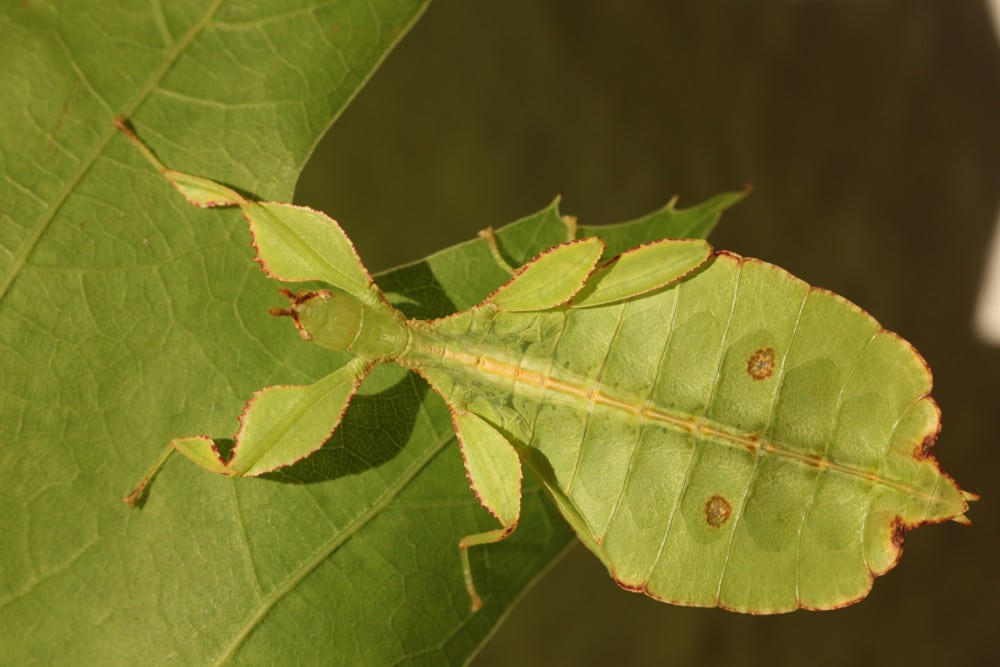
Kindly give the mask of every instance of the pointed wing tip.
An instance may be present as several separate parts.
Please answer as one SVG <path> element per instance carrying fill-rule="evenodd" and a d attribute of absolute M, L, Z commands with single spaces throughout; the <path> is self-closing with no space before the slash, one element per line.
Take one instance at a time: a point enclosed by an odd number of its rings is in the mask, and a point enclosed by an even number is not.
<path fill-rule="evenodd" d="M 960 490 L 961 495 L 966 502 L 976 502 L 981 499 L 980 495 L 976 493 L 963 490 Z"/>
<path fill-rule="evenodd" d="M 967 517 L 966 512 L 969 508 L 969 504 L 980 500 L 980 495 L 976 493 L 960 489 L 959 491 L 964 501 L 964 506 L 961 513 L 951 517 L 951 521 L 964 526 L 970 526 L 973 524 L 972 520 Z"/>

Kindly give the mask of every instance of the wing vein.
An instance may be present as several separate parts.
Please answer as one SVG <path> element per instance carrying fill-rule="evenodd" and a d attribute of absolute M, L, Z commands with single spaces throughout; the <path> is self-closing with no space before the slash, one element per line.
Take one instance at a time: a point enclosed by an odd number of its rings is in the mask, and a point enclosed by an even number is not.
<path fill-rule="evenodd" d="M 756 452 L 754 465 L 741 498 L 739 506 L 734 513 L 731 531 L 729 537 L 716 591 L 716 604 L 720 603 L 723 585 L 729 567 L 733 546 L 738 528 L 752 495 L 754 485 L 759 477 L 761 462 L 766 454 L 765 448 L 759 448 Z M 774 417 L 786 376 L 786 363 L 796 337 L 799 331 L 803 312 L 810 291 L 807 287 L 800 304 L 781 362 L 775 390 L 772 396 L 770 411 L 763 432 L 766 440 L 770 434 Z"/>
<path fill-rule="evenodd" d="M 632 477 L 635 457 L 640 447 L 642 433 L 647 423 L 647 411 L 643 410 L 640 415 L 639 427 L 636 433 L 636 437 L 621 488 L 607 523 L 606 532 L 614 522 Z M 667 357 L 667 351 L 672 341 L 679 301 L 679 293 L 675 292 L 675 296 L 672 307 L 669 327 L 660 352 L 649 391 L 645 399 L 645 405 L 648 407 L 652 399 L 661 376 L 664 363 Z M 678 286 L 675 290 L 680 290 Z"/>
<path fill-rule="evenodd" d="M 568 482 L 565 493 L 570 498 L 577 478 L 583 457 L 583 453 L 586 442 L 591 420 L 596 403 L 593 399 L 588 402 L 584 428 L 577 451 L 577 455 L 572 474 Z M 620 307 L 614 330 L 604 350 L 604 356 L 598 367 L 597 372 L 592 382 L 592 386 L 600 387 L 602 384 L 603 374 L 612 349 L 621 329 L 625 313 L 628 309 L 628 302 Z"/>
<path fill-rule="evenodd" d="M 881 479 L 881 472 L 891 448 L 892 442 L 900 424 L 908 411 L 923 400 L 926 396 L 918 396 L 900 412 L 888 436 L 885 448 L 880 459 L 876 477 Z M 861 527 L 861 533 L 860 537 L 862 558 L 866 569 L 872 572 L 867 556 L 867 546 L 865 538 L 871 512 L 876 496 L 875 486 L 873 485 L 865 511 Z M 928 513 L 941 479 L 938 475 L 927 499 L 925 510 L 925 517 Z"/>
<path fill-rule="evenodd" d="M 679 511 L 689 485 L 692 473 L 699 460 L 700 449 L 695 442 L 691 460 L 685 472 L 684 480 L 672 511 L 659 548 L 645 580 L 648 582 L 651 578 L 661 560 L 664 549 L 676 520 L 676 516 Z M 740 276 L 742 272 L 742 259 L 737 263 L 737 270 L 734 282 L 733 294 L 728 321 L 723 335 L 715 378 L 710 389 L 704 416 L 708 414 L 720 378 L 725 349 L 728 339 L 739 291 Z M 678 285 L 678 301 L 681 297 L 680 286 Z"/>
<path fill-rule="evenodd" d="M 801 562 L 801 541 L 805 525 L 807 524 L 817 498 L 821 476 L 817 473 L 812 490 L 803 512 L 796 538 L 796 605 L 801 606 L 800 586 Z M 858 369 L 868 347 L 878 334 L 877 331 L 866 343 L 858 355 L 853 367 L 841 386 L 837 399 L 837 403 L 834 409 L 833 420 L 829 440 L 825 443 L 819 458 L 825 459 L 830 448 L 830 441 L 834 437 L 838 425 L 843 403 L 844 393 Z M 812 287 L 809 294 L 813 293 Z"/>

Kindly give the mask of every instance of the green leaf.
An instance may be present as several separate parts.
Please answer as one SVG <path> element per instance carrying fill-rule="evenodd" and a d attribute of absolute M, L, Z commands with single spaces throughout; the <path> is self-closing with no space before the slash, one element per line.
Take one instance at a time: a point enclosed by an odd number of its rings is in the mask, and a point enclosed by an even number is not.
<path fill-rule="evenodd" d="M 597 226 L 581 225 L 576 233 L 579 238 L 591 235 L 599 235 L 606 245 L 604 259 L 614 257 L 636 246 L 657 241 L 664 237 L 660 233 L 664 227 L 670 230 L 670 238 L 707 238 L 718 222 L 718 212 L 734 205 L 746 197 L 749 191 L 735 192 L 718 194 L 697 207 L 679 211 L 676 207 L 677 197 L 672 199 L 660 209 L 637 219 L 617 224 Z"/>
<path fill-rule="evenodd" d="M 347 1 L 333 4 L 178 2 L 154 6 L 148 15 L 122 7 L 10 3 L 0 16 L 0 77 L 6 100 L 0 125 L 0 239 L 0 338 L 5 348 L 0 416 L 9 431 L 0 448 L 0 532 L 0 656 L 20 664 L 292 663 L 317 659 L 340 663 L 465 662 L 523 589 L 569 542 L 570 534 L 532 480 L 526 481 L 521 527 L 511 540 L 472 554 L 477 581 L 490 603 L 470 618 L 455 547 L 457 537 L 495 526 L 469 491 L 447 412 L 425 385 L 389 368 L 371 375 L 332 440 L 307 461 L 259 480 L 231 480 L 203 473 L 177 456 L 165 467 L 143 511 L 129 510 L 118 500 L 170 438 L 181 432 L 233 433 L 243 400 L 262 385 L 314 382 L 345 359 L 302 344 L 291 327 L 266 315 L 275 301 L 274 286 L 257 271 L 244 221 L 234 211 L 192 211 L 113 131 L 112 118 L 126 115 L 165 163 L 264 199 L 288 200 L 298 171 L 317 139 L 424 7 L 423 1 Z M 476 303 L 507 280 L 482 240 L 455 247 L 378 278 L 410 314 L 444 314 Z M 665 236 L 700 236 L 734 196 L 687 212 L 668 209 L 601 234 L 614 252 Z M 555 206 L 497 233 L 515 266 L 567 237 Z"/>
<path fill-rule="evenodd" d="M 495 526 L 469 490 L 447 412 L 425 385 L 384 368 L 367 379 L 331 442 L 305 462 L 261 479 L 230 479 L 206 473 L 176 455 L 162 470 L 143 509 L 131 510 L 120 500 L 172 437 L 185 433 L 234 434 L 241 405 L 260 386 L 309 383 L 346 360 L 300 341 L 293 327 L 267 313 L 281 299 L 255 263 L 246 224 L 237 210 L 195 210 L 114 130 L 112 119 L 126 116 L 167 166 L 220 181 L 253 197 L 289 200 L 296 176 L 316 140 L 423 9 L 423 1 L 334 2 L 170 2 L 141 11 L 119 3 L 7 3 L 0 15 L 0 81 L 6 94 L 0 125 L 0 234 L 0 340 L 3 346 L 0 415 L 7 433 L 0 446 L 0 502 L 0 656 L 16 664 L 205 664 L 230 658 L 241 663 L 284 664 L 305 661 L 382 664 L 408 659 L 461 664 L 491 632 L 517 595 L 569 544 L 571 534 L 534 482 L 526 486 L 520 530 L 507 543 L 471 555 L 477 583 L 491 602 L 471 618 L 456 547 L 458 537 Z M 378 278 L 410 311 L 442 314 L 478 302 L 508 279 L 480 239 Z M 497 234 L 514 265 L 566 238 L 566 228 L 553 207 Z M 646 225 L 651 236 L 680 236 L 690 216 L 678 212 L 666 226 Z M 696 211 L 716 218 L 717 206 Z"/>

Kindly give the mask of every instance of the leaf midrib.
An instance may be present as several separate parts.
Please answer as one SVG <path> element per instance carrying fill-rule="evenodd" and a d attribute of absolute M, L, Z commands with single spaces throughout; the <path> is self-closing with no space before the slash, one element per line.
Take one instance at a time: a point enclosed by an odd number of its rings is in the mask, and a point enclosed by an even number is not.
<path fill-rule="evenodd" d="M 109 118 L 107 127 L 88 156 L 80 162 L 79 166 L 67 181 L 35 224 L 0 281 L 0 303 L 4 300 L 11 287 L 61 208 L 97 160 L 103 153 L 117 132 Z M 175 44 L 159 67 L 153 70 L 146 83 L 140 87 L 135 97 L 116 114 L 128 119 L 156 88 L 176 61 L 211 21 L 225 0 L 214 0 L 208 9 Z"/>

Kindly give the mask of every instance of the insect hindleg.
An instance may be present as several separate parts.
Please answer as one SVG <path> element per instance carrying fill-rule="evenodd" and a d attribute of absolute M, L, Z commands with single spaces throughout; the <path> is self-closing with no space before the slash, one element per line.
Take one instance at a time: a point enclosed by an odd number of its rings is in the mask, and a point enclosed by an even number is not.
<path fill-rule="evenodd" d="M 471 600 L 471 608 L 474 612 L 482 606 L 482 601 L 475 588 L 468 553 L 470 547 L 498 542 L 504 539 L 516 528 L 520 515 L 522 470 L 517 453 L 504 436 L 482 418 L 470 412 L 452 409 L 452 417 L 461 447 L 466 471 L 472 489 L 481 503 L 501 524 L 502 528 L 465 536 L 459 543 L 464 578 Z"/>

